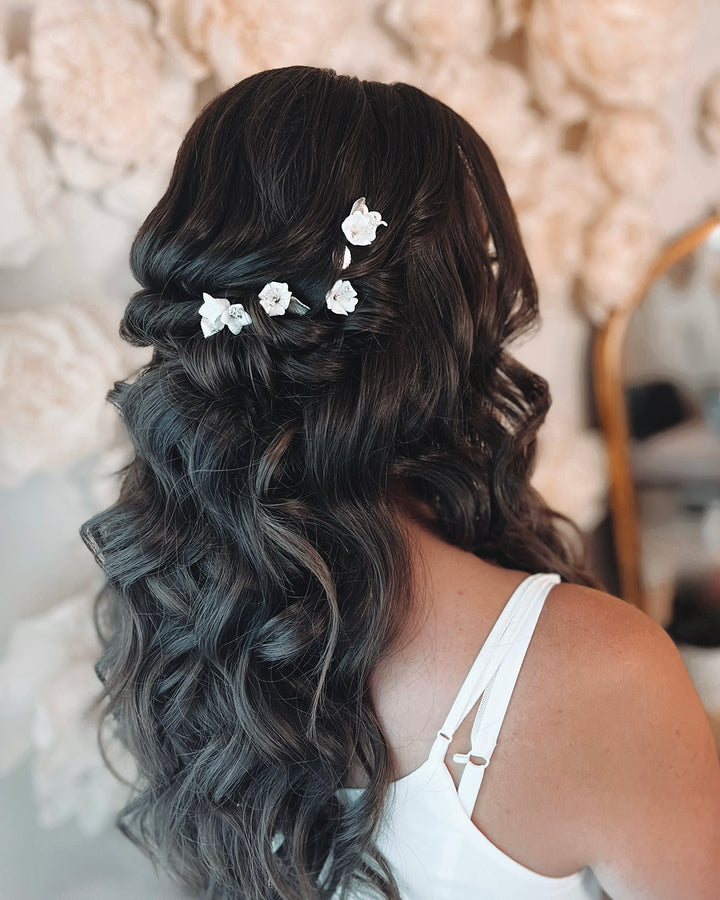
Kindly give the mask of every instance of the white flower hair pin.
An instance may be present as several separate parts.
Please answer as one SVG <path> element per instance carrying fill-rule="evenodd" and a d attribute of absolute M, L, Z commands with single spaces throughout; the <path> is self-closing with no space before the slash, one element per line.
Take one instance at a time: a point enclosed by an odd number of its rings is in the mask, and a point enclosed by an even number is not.
<path fill-rule="evenodd" d="M 310 308 L 302 303 L 292 295 L 287 283 L 271 282 L 264 286 L 258 295 L 260 299 L 261 304 L 269 316 L 283 315 L 287 309 L 300 314 L 305 314 Z"/>
<path fill-rule="evenodd" d="M 198 311 L 201 316 L 201 328 L 206 339 L 226 326 L 234 334 L 238 334 L 244 326 L 252 323 L 252 319 L 241 303 L 231 304 L 227 298 L 216 298 L 204 292 L 203 297 L 204 301 Z M 353 203 L 350 213 L 342 223 L 341 228 L 349 243 L 358 246 L 367 246 L 375 240 L 378 226 L 389 224 L 383 220 L 380 212 L 370 211 L 363 196 Z M 287 310 L 303 315 L 311 308 L 294 297 L 287 283 L 273 281 L 266 284 L 258 294 L 261 305 L 268 316 L 284 315 Z M 350 281 L 338 279 L 324 297 L 329 310 L 337 314 L 346 315 L 354 310 L 357 303 L 357 294 Z M 344 251 L 342 269 L 346 268 L 352 262 L 350 249 L 346 246 Z"/>
<path fill-rule="evenodd" d="M 376 230 L 381 225 L 387 226 L 387 222 L 383 221 L 381 213 L 369 210 L 366 204 L 366 198 L 362 197 L 355 201 L 349 214 L 343 222 L 341 227 L 349 243 L 362 246 L 370 245 L 376 239 Z"/>
<path fill-rule="evenodd" d="M 203 294 L 204 302 L 198 311 L 201 316 L 201 326 L 205 339 L 220 331 L 225 325 L 234 334 L 238 334 L 244 326 L 252 323 L 252 319 L 241 303 L 231 304 L 227 298 L 216 298 L 205 292 Z M 259 292 L 260 302 L 269 316 L 284 314 L 287 309 L 300 314 L 305 314 L 310 308 L 291 295 L 287 283 L 270 282 Z"/>
<path fill-rule="evenodd" d="M 337 280 L 326 296 L 326 303 L 328 308 L 333 312 L 339 314 L 346 315 L 354 310 L 357 303 L 357 294 L 350 282 L 345 280 Z"/>
<path fill-rule="evenodd" d="M 231 304 L 227 298 L 216 298 L 203 291 L 204 302 L 197 312 L 202 316 L 201 325 L 205 339 L 221 330 L 225 325 L 234 334 L 238 334 L 244 326 L 252 323 L 252 319 L 241 303 Z"/>
<path fill-rule="evenodd" d="M 362 197 L 353 203 L 350 213 L 342 223 L 341 228 L 349 243 L 359 246 L 368 246 L 375 240 L 377 229 L 380 225 L 387 225 L 380 212 L 370 211 L 366 203 L 366 198 Z M 326 303 L 328 308 L 335 313 L 345 315 L 354 310 L 357 303 L 357 294 L 350 282 L 345 280 L 337 280 L 326 296 Z M 350 249 L 345 246 L 342 266 L 343 270 L 349 266 L 352 260 Z"/>

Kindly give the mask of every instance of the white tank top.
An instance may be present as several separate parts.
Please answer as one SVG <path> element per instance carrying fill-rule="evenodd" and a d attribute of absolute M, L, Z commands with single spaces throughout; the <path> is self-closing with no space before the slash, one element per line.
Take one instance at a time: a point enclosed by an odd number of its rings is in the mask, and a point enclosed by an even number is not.
<path fill-rule="evenodd" d="M 589 867 L 565 877 L 550 877 L 537 873 L 509 857 L 486 837 L 470 819 L 486 768 L 489 763 L 534 629 L 548 593 L 562 579 L 555 572 L 529 575 L 513 592 L 479 653 L 459 691 L 426 761 L 417 769 L 390 785 L 377 845 L 392 866 L 403 900 L 539 900 L 554 898 L 566 900 L 598 900 L 605 895 Z M 444 759 L 454 733 L 482 695 L 473 725 L 469 753 L 453 754 L 454 761 L 466 764 L 457 789 Z M 336 792 L 339 798 L 350 803 L 365 789 L 343 787 Z"/>

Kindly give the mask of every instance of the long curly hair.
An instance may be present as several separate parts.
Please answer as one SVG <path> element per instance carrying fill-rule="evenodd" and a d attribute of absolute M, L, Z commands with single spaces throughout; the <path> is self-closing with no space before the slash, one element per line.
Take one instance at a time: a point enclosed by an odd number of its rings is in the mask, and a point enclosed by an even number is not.
<path fill-rule="evenodd" d="M 393 900 L 400 896 L 391 868 L 375 844 L 392 769 L 386 740 L 369 693 L 369 675 L 397 639 L 413 608 L 413 567 L 408 538 L 390 483 L 399 483 L 432 508 L 443 540 L 505 567 L 559 573 L 565 581 L 601 586 L 588 568 L 588 538 L 530 487 L 538 432 L 551 402 L 547 381 L 512 358 L 507 345 L 538 323 L 536 287 L 502 178 L 487 145 L 461 116 L 414 86 L 367 81 L 305 66 L 256 73 L 207 103 L 182 142 L 167 191 L 138 230 L 129 259 L 138 284 L 119 329 L 130 344 L 154 347 L 150 363 L 108 391 L 135 448 L 115 504 L 83 523 L 80 534 L 106 575 L 94 611 L 103 650 L 95 668 L 103 687 L 99 703 L 138 765 L 138 780 L 115 825 L 153 860 L 198 895 L 209 898 L 307 900 L 364 893 Z M 341 274 L 345 241 L 340 225 L 359 196 L 388 221 L 370 246 L 352 247 L 352 263 L 342 274 L 358 291 L 357 307 L 347 317 L 328 310 L 324 296 Z M 242 303 L 254 321 L 235 336 L 226 329 L 205 339 L 198 314 L 203 292 Z M 287 282 L 309 312 L 268 317 L 257 295 L 271 280 Z M 337 790 L 358 766 L 369 786 L 353 804 L 341 802 Z"/>

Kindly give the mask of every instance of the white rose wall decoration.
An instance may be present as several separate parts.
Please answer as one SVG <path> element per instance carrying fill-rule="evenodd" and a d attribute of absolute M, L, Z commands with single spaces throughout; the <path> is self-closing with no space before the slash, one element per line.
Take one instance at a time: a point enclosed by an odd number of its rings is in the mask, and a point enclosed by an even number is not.
<path fill-rule="evenodd" d="M 86 146 L 100 157 L 114 162 L 159 164 L 172 160 L 180 139 L 191 121 L 193 106 L 193 87 L 155 35 L 151 8 L 137 0 L 117 0 L 109 4 L 101 0 L 42 0 L 33 9 L 29 37 L 32 77 L 37 87 L 43 115 L 57 137 Z"/>
<path fill-rule="evenodd" d="M 661 242 L 720 203 L 720 9 L 709 0 L 466 0 L 450 6 L 442 0 L 340 0 L 8 0 L 0 6 L 0 279 L 0 489 L 7 497 L 0 562 L 8 563 L 0 615 L 5 642 L 0 653 L 0 687 L 37 662 L 31 691 L 0 690 L 1 772 L 6 780 L 28 764 L 41 825 L 75 822 L 90 835 L 112 830 L 112 812 L 125 802 L 103 769 L 82 710 L 99 685 L 92 666 L 98 649 L 84 621 L 97 585 L 95 566 L 76 535 L 77 528 L 113 494 L 95 485 L 97 467 L 126 456 L 128 447 L 105 393 L 149 355 L 129 350 L 117 333 L 122 308 L 135 288 L 126 258 L 134 232 L 164 191 L 181 137 L 207 100 L 254 71 L 290 64 L 329 66 L 349 75 L 412 82 L 457 109 L 487 141 L 506 181 L 538 284 L 542 331 L 516 354 L 549 380 L 554 400 L 546 432 L 541 432 L 534 483 L 550 503 L 592 531 L 606 513 L 607 465 L 598 433 L 589 423 L 586 347 L 591 330 L 636 289 Z M 55 552 L 32 529 L 32 506 L 42 484 L 58 491 L 58 522 L 67 508 L 67 574 L 48 569 L 43 589 L 25 592 L 18 559 L 31 566 Z M 369 185 L 343 221 L 344 267 L 392 221 L 390 210 L 375 211 Z M 208 335 L 249 325 L 246 311 L 207 294 L 202 321 Z M 272 281 L 261 300 L 269 316 L 303 311 L 287 284 Z M 351 283 L 340 279 L 325 298 L 329 309 L 346 316 L 358 301 Z M 696 154 L 706 168 L 702 185 L 689 176 Z M 52 631 L 62 637 L 53 650 Z"/>

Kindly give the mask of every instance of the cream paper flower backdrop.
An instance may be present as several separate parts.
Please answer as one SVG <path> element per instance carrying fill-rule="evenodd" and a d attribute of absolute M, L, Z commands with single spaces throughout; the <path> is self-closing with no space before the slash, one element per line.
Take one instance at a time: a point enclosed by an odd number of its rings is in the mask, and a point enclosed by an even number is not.
<path fill-rule="evenodd" d="M 0 487 L 18 492 L 39 473 L 68 471 L 77 462 L 88 462 L 93 512 L 114 500 L 118 485 L 109 473 L 129 449 L 104 394 L 140 362 L 116 336 L 121 309 L 132 289 L 125 260 L 132 234 L 165 189 L 179 141 L 202 105 L 214 94 L 256 70 L 295 63 L 322 65 L 362 77 L 413 82 L 458 109 L 483 135 L 498 159 L 516 209 L 551 330 L 554 315 L 598 323 L 634 289 L 658 246 L 660 232 L 648 199 L 668 163 L 667 129 L 658 112 L 697 26 L 695 0 L 461 0 L 449 5 L 443 0 L 277 0 L 0 0 L 0 197 L 0 264 L 5 286 L 0 323 Z M 96 723 L 85 712 L 99 685 L 92 669 L 99 649 L 88 623 L 96 572 L 73 598 L 48 595 L 38 615 L 17 621 L 0 667 L 1 774 L 31 755 L 40 820 L 48 825 L 76 818 L 88 832 L 108 827 L 123 792 L 103 771 L 94 740 Z M 591 531 L 605 512 L 606 466 L 602 440 L 583 420 L 577 396 L 585 387 L 579 366 L 550 379 L 555 405 L 540 437 L 534 483 L 551 504 Z M 720 73 L 706 85 L 696 138 L 720 153 Z M 35 300 L 23 299 L 32 282 Z"/>

